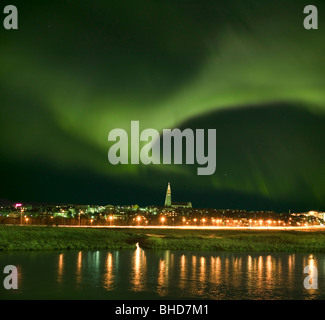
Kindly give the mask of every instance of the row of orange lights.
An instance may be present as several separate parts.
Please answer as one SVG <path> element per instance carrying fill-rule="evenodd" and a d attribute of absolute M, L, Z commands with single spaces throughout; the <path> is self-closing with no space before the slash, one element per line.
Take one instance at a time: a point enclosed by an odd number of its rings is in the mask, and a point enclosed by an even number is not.
<path fill-rule="evenodd" d="M 261 220 L 254 220 L 250 219 L 249 222 L 250 224 L 255 223 L 253 224 L 258 224 L 263 225 L 263 223 L 266 223 L 270 225 L 273 224 L 277 224 L 275 223 L 286 225 L 284 222 L 285 221 L 277 220 L 269 220 L 265 221 L 260 219 Z M 232 221 L 229 220 L 226 220 L 210 218 L 213 223 L 221 223 L 225 222 L 228 223 Z M 162 223 L 166 221 L 168 219 L 165 217 L 161 217 L 160 220 Z M 138 215 L 136 219 L 139 223 L 142 219 L 146 220 Z M 182 218 L 183 223 L 189 223 L 187 222 L 192 220 L 191 219 L 187 220 L 186 218 Z M 242 220 L 233 220 L 232 222 L 236 223 L 242 223 Z M 201 221 L 203 223 L 207 222 L 209 220 L 205 218 L 202 218 Z M 193 222 L 196 222 L 201 219 L 195 218 L 194 217 Z M 111 219 L 113 217 L 110 217 L 110 221 Z"/>
<path fill-rule="evenodd" d="M 261 226 L 265 221 L 268 225 L 277 224 L 275 223 L 282 224 L 285 226 L 287 225 L 283 221 L 277 220 L 279 221 L 273 220 L 266 220 L 268 221 L 260 220 L 254 220 L 254 222 L 251 218 L 249 221 L 250 224 L 254 223 L 255 225 L 258 224 Z M 226 220 L 210 218 L 213 223 L 221 223 L 225 222 L 229 224 L 230 220 Z M 142 219 L 147 223 L 149 222 L 144 218 L 138 215 L 136 219 L 139 223 Z M 163 224 L 166 220 L 166 217 L 161 217 L 160 220 Z M 188 222 L 186 218 L 182 218 L 183 223 L 187 223 L 188 225 Z M 204 223 L 208 220 L 205 218 L 201 218 L 202 223 Z M 109 216 L 108 220 L 112 221 L 114 219 L 113 216 Z M 24 216 L 26 223 L 27 221 L 28 223 L 29 219 L 26 215 Z M 200 219 L 194 218 L 193 221 L 196 222 Z M 233 220 L 234 223 L 238 223 L 238 220 Z M 90 222 L 93 223 L 94 219 L 91 219 Z M 308 226 L 307 222 L 303 225 Z M 239 220 L 239 223 L 242 223 L 242 220 Z"/>

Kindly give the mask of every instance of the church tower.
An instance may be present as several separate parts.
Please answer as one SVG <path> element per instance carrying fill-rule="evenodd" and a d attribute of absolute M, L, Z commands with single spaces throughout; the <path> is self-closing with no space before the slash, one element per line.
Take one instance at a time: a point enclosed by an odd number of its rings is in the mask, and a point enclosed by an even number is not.
<path fill-rule="evenodd" d="M 171 190 L 170 183 L 168 183 L 168 185 L 166 193 L 165 204 L 164 206 L 167 207 L 171 207 Z"/>

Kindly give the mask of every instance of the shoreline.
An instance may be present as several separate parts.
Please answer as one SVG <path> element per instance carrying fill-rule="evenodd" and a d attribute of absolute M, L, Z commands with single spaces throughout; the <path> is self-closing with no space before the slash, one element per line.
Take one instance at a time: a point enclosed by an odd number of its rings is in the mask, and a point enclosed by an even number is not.
<path fill-rule="evenodd" d="M 232 252 L 297 252 L 316 253 L 325 252 L 325 227 L 299 228 L 289 227 L 285 230 L 272 227 L 267 229 L 243 227 L 239 229 L 235 227 L 224 228 L 220 227 L 204 227 L 192 228 L 170 227 L 124 227 L 104 227 L 36 226 L 18 226 L 0 225 L 0 252 L 56 250 L 86 250 L 135 249 L 137 242 L 142 249 L 165 250 L 210 250 Z"/>

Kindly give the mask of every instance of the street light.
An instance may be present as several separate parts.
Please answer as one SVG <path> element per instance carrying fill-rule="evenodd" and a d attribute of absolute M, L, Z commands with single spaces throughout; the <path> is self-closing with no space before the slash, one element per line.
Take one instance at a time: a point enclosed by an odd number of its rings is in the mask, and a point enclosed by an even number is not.
<path fill-rule="evenodd" d="M 139 226 L 141 219 L 141 217 L 139 215 L 137 218 L 138 226 Z"/>
<path fill-rule="evenodd" d="M 20 211 L 20 222 L 21 226 L 23 223 L 22 220 L 23 222 L 22 214 L 24 210 L 22 208 Z"/>
<path fill-rule="evenodd" d="M 81 215 L 82 211 L 79 211 L 79 218 L 78 216 L 79 222 L 79 226 L 81 226 Z"/>
<path fill-rule="evenodd" d="M 165 217 L 161 217 L 161 219 L 162 225 L 163 225 L 165 221 Z"/>

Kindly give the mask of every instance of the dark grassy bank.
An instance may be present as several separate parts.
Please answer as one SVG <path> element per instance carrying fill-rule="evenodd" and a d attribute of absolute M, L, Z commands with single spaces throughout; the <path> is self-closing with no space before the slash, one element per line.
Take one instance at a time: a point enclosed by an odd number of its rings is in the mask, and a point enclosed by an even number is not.
<path fill-rule="evenodd" d="M 83 228 L 37 227 L 0 226 L 0 251 L 27 250 L 80 249 L 110 249 L 135 248 L 135 244 L 139 241 L 141 248 L 152 249 L 211 250 L 220 251 L 265 252 L 325 252 L 325 231 L 301 231 L 291 230 L 284 231 L 262 230 L 183 230 L 161 229 L 127 229 Z"/>
<path fill-rule="evenodd" d="M 252 230 L 234 230 L 202 231 L 198 230 L 198 232 L 192 231 L 179 230 L 170 232 L 160 232 L 160 237 L 154 236 L 143 238 L 140 243 L 143 248 L 158 249 L 178 249 L 201 250 L 256 252 L 325 252 L 325 231 L 292 231 Z"/>
<path fill-rule="evenodd" d="M 0 226 L 0 250 L 3 251 L 26 250 L 31 250 L 84 249 L 110 249 L 135 248 L 135 243 L 139 241 L 137 233 L 118 230 L 97 229 L 83 228 L 70 228 L 48 227 L 38 227 L 30 226 L 26 227 L 14 226 Z"/>

